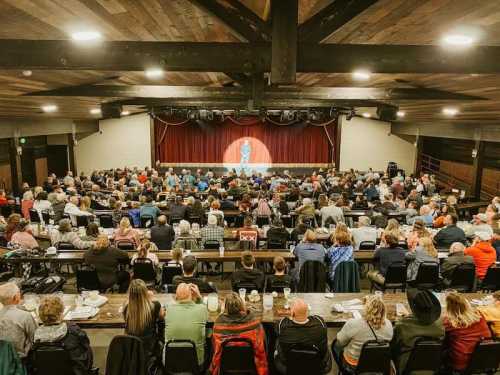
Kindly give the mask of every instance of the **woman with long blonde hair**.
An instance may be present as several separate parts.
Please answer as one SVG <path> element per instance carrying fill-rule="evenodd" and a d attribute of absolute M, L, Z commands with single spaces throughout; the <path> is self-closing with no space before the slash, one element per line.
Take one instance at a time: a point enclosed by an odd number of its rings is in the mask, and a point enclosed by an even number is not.
<path fill-rule="evenodd" d="M 416 279 L 420 265 L 425 262 L 426 263 L 430 263 L 428 262 L 439 264 L 438 253 L 430 237 L 423 237 L 419 239 L 417 248 L 413 251 L 407 251 L 405 258 L 409 263 L 407 269 L 407 277 L 408 281 L 413 281 Z"/>
<path fill-rule="evenodd" d="M 123 217 L 120 221 L 118 229 L 114 232 L 114 239 L 115 243 L 122 241 L 127 241 L 132 243 L 136 249 L 140 244 L 140 240 L 138 231 L 133 228 L 128 217 Z"/>
<path fill-rule="evenodd" d="M 452 370 L 458 372 L 462 372 L 468 365 L 472 354 L 478 342 L 485 338 L 491 338 L 491 333 L 485 320 L 478 311 L 475 310 L 464 296 L 456 292 L 451 292 L 446 297 L 446 309 L 443 323 L 445 328 L 448 353 L 448 362 Z"/>
<path fill-rule="evenodd" d="M 160 303 L 152 299 L 152 293 L 148 290 L 146 285 L 143 280 L 137 279 L 133 279 L 128 290 L 128 302 L 123 311 L 125 323 L 125 333 L 138 337 L 142 340 L 144 349 L 148 359 L 152 357 L 160 358 L 162 350 L 159 338 L 160 338 L 158 326 L 158 322 L 164 319 L 165 313 Z"/>
<path fill-rule="evenodd" d="M 155 267 L 159 267 L 159 260 L 157 256 L 154 252 L 158 252 L 158 249 L 156 245 L 148 239 L 143 239 L 140 244 L 138 248 L 137 253 L 133 255 L 131 262 L 132 266 L 135 263 L 136 259 L 141 258 L 145 258 L 150 259 Z"/>
<path fill-rule="evenodd" d="M 386 316 L 386 307 L 382 299 L 378 296 L 368 296 L 366 299 L 363 317 L 349 319 L 337 335 L 333 345 L 333 353 L 335 361 L 344 368 L 355 369 L 357 365 L 363 344 L 367 341 L 373 340 L 382 341 L 391 341 L 393 334 L 393 328 L 391 323 Z"/>

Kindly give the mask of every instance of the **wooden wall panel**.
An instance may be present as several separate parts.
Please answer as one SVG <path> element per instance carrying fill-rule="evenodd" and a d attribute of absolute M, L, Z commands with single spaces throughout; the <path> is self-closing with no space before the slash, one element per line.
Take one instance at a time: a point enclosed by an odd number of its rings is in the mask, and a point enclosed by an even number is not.
<path fill-rule="evenodd" d="M 0 163 L 0 188 L 4 189 L 9 192 L 12 191 L 12 184 L 11 169 L 10 164 L 6 163 Z"/>
<path fill-rule="evenodd" d="M 473 170 L 472 165 L 461 163 L 442 160 L 440 164 L 440 171 L 450 175 L 468 184 L 472 184 L 473 176 Z M 500 194 L 500 170 L 485 168 L 483 169 L 482 184 L 482 190 L 483 190 L 493 195 L 496 195 Z"/>
<path fill-rule="evenodd" d="M 41 186 L 47 177 L 48 173 L 47 158 L 40 158 L 35 160 L 36 181 L 37 185 Z"/>

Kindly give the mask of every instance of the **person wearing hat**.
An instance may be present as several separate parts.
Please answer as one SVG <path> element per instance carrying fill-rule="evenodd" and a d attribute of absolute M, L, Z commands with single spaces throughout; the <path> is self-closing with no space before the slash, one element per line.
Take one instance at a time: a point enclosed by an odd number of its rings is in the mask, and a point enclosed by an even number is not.
<path fill-rule="evenodd" d="M 497 259 L 496 251 L 491 244 L 492 234 L 486 231 L 479 231 L 475 233 L 474 240 L 471 247 L 465 249 L 464 254 L 468 255 L 473 257 L 476 268 L 476 276 L 481 280 L 483 280 L 489 267 L 494 264 Z"/>
<path fill-rule="evenodd" d="M 433 293 L 427 290 L 407 289 L 407 295 L 408 303 L 412 313 L 411 315 L 403 318 L 394 325 L 394 334 L 390 344 L 391 348 L 392 357 L 399 373 L 403 373 L 405 369 L 409 356 L 418 337 L 424 337 L 438 339 L 443 339 L 445 334 L 443 324 L 440 318 L 441 314 L 441 306 L 439 301 Z"/>
<path fill-rule="evenodd" d="M 474 221 L 473 219 L 472 225 L 467 228 L 466 233 L 467 237 L 474 237 L 475 233 L 478 232 L 488 232 L 493 235 L 493 231 L 492 227 L 488 224 L 488 218 L 486 214 L 482 213 L 481 213 L 474 216 Z"/>

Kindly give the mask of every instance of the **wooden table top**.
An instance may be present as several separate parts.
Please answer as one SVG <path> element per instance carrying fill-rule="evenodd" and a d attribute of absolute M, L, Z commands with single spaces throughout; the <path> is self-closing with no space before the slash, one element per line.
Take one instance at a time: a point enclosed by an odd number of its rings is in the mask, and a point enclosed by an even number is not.
<path fill-rule="evenodd" d="M 302 298 L 310 307 L 310 315 L 317 315 L 321 316 L 329 327 L 339 327 L 352 317 L 352 312 L 342 312 L 344 313 L 332 312 L 331 308 L 333 304 L 357 299 L 361 300 L 358 305 L 362 304 L 362 299 L 368 294 L 364 293 L 335 293 L 331 299 L 331 295 L 323 293 L 292 293 L 290 298 Z M 102 306 L 96 316 L 87 320 L 74 321 L 83 328 L 122 328 L 124 324 L 122 313 L 122 309 L 126 301 L 126 294 L 107 294 L 108 302 Z M 247 307 L 262 320 L 263 324 L 273 324 L 289 314 L 289 310 L 284 308 L 286 301 L 281 293 L 274 301 L 273 310 L 263 311 L 262 304 L 262 295 L 260 301 L 255 303 L 249 302 L 247 297 Z M 386 293 L 382 297 L 386 303 L 388 319 L 392 321 L 398 320 L 396 313 L 396 303 L 402 303 L 409 313 L 410 312 L 405 293 Z M 169 307 L 174 303 L 174 295 L 170 294 L 156 294 L 155 299 L 159 301 L 166 309 L 167 316 Z M 70 308 L 74 308 L 76 294 L 64 295 L 63 300 Z M 208 324 L 213 324 L 221 311 L 216 312 L 209 312 Z M 485 294 L 471 293 L 465 295 L 469 299 L 477 298 L 478 299 L 485 297 Z M 219 306 L 221 306 L 227 291 L 222 291 L 218 293 L 219 295 Z"/>

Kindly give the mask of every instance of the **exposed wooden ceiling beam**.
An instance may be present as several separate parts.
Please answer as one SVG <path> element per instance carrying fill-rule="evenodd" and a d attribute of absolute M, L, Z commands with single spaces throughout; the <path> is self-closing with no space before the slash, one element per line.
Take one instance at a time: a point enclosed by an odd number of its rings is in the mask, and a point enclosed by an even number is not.
<path fill-rule="evenodd" d="M 238 0 L 228 0 L 224 1 L 214 0 L 188 0 L 193 4 L 219 20 L 226 25 L 237 38 L 241 41 L 262 42 L 271 40 L 271 32 L 270 25 L 262 19 Z"/>
<path fill-rule="evenodd" d="M 251 95 L 251 91 L 246 88 L 236 87 L 183 86 L 141 85 L 82 85 L 29 93 L 24 95 L 31 96 L 57 96 L 66 97 L 70 96 L 85 97 L 99 97 L 146 98 L 171 98 L 184 99 L 203 98 L 220 99 L 232 98 L 236 99 L 240 98 L 245 99 Z M 330 100 L 466 100 L 482 100 L 482 98 L 475 96 L 432 89 L 422 88 L 395 88 L 391 89 L 377 88 L 335 87 L 303 87 L 299 88 L 271 88 L 263 89 L 261 94 L 263 99 Z"/>
<path fill-rule="evenodd" d="M 376 0 L 334 0 L 334 1 L 300 25 L 298 30 L 299 36 L 299 42 L 318 43 L 325 39 L 348 22 L 360 14 L 372 5 L 378 1 Z"/>
<path fill-rule="evenodd" d="M 269 72 L 271 68 L 271 43 L 208 43 L 186 42 L 102 42 L 97 45 L 84 47 L 71 41 L 21 40 L 0 40 L 0 69 L 61 70 L 136 71 L 141 71 L 150 67 L 161 67 L 169 71 L 222 72 L 233 72 L 238 73 Z M 356 69 L 365 68 L 374 73 L 419 73 L 500 74 L 500 46 L 477 46 L 467 49 L 447 49 L 439 46 L 391 45 L 313 44 L 298 44 L 297 71 L 307 73 L 349 73 Z"/>

